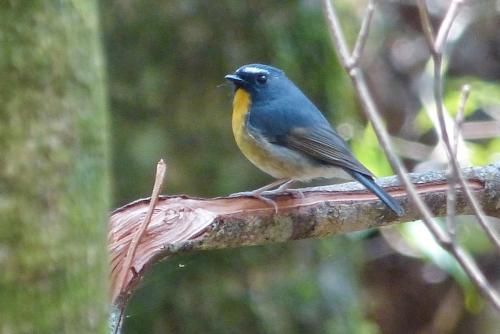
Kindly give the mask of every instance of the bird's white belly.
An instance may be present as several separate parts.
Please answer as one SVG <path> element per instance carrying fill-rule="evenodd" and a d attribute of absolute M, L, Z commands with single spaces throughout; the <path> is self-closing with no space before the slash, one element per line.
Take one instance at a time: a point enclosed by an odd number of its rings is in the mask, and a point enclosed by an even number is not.
<path fill-rule="evenodd" d="M 261 170 L 274 177 L 279 179 L 284 178 L 289 178 L 300 181 L 308 181 L 319 178 L 336 178 L 346 180 L 353 178 L 341 168 L 330 165 L 323 165 L 301 153 L 279 145 L 269 143 L 265 141 L 253 138 L 261 149 L 267 153 L 265 159 L 255 159 L 255 157 L 246 156 L 248 159 Z"/>

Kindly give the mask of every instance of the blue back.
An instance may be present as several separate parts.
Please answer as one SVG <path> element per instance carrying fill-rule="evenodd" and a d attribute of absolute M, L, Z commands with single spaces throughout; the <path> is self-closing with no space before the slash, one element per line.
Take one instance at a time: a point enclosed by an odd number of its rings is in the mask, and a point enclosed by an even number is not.
<path fill-rule="evenodd" d="M 266 69 L 270 73 L 269 78 L 264 88 L 254 84 L 247 88 L 252 96 L 252 103 L 247 125 L 251 131 L 257 131 L 271 142 L 279 142 L 281 138 L 285 137 L 293 128 L 303 127 L 304 128 L 321 128 L 333 130 L 325 117 L 318 109 L 302 92 L 292 81 L 290 81 L 282 71 L 273 67 L 265 65 L 256 64 L 254 65 L 246 65 Z"/>

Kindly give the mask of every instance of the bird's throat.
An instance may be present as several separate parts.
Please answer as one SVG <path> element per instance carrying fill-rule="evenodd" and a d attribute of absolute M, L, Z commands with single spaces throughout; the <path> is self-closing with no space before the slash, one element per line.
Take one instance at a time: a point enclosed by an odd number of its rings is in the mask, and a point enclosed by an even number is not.
<path fill-rule="evenodd" d="M 246 133 L 245 128 L 247 115 L 250 109 L 251 105 L 251 98 L 249 93 L 245 90 L 241 88 L 238 88 L 235 93 L 233 102 L 232 125 L 233 132 L 237 145 L 243 150 L 242 146 L 245 146 L 244 140 L 245 142 Z"/>
<path fill-rule="evenodd" d="M 294 170 L 289 168 L 292 164 L 287 160 L 276 158 L 276 151 L 273 155 L 271 144 L 267 144 L 256 139 L 247 126 L 248 117 L 251 107 L 251 95 L 245 90 L 239 87 L 235 93 L 233 103 L 232 127 L 235 140 L 238 146 L 247 159 L 260 169 L 270 175 L 276 178 L 288 178 L 294 175 Z"/>

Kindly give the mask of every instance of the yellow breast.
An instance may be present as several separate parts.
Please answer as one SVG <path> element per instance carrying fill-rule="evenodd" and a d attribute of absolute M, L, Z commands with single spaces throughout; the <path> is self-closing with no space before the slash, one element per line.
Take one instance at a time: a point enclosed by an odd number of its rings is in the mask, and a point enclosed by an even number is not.
<path fill-rule="evenodd" d="M 276 178 L 282 178 L 289 177 L 292 171 L 288 171 L 289 167 L 286 163 L 287 162 L 276 159 L 270 151 L 265 149 L 264 145 L 258 141 L 248 133 L 246 126 L 247 117 L 251 107 L 251 96 L 247 91 L 241 88 L 238 88 L 235 93 L 233 104 L 232 127 L 235 140 L 239 148 L 248 160 L 249 160 L 256 166 L 265 172 Z"/>
<path fill-rule="evenodd" d="M 260 148 L 255 139 L 250 136 L 247 131 L 246 126 L 247 117 L 251 107 L 251 96 L 246 90 L 239 88 L 235 93 L 233 103 L 232 128 L 236 143 L 244 155 L 253 163 L 260 167 L 258 163 L 264 159 L 265 152 Z"/>
<path fill-rule="evenodd" d="M 233 102 L 232 125 L 233 132 L 236 142 L 238 146 L 242 151 L 246 150 L 246 146 L 249 144 L 245 127 L 246 127 L 246 119 L 251 106 L 251 101 L 250 94 L 246 91 L 240 88 L 238 88 L 235 93 Z"/>

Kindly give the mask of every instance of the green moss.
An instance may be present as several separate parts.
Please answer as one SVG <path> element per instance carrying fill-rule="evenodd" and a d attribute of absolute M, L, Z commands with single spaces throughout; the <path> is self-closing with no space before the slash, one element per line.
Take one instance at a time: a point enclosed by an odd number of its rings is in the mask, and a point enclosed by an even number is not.
<path fill-rule="evenodd" d="M 0 313 L 2 317 L 0 332 L 25 333 L 90 333 L 103 332 L 106 327 L 106 217 L 109 193 L 108 175 L 107 128 L 103 65 L 97 31 L 97 10 L 95 1 L 82 0 L 78 1 L 34 1 L 2 3 L 0 10 L 0 25 L 2 48 L 0 59 L 0 154 L 0 261 L 3 273 L 0 277 Z"/>

